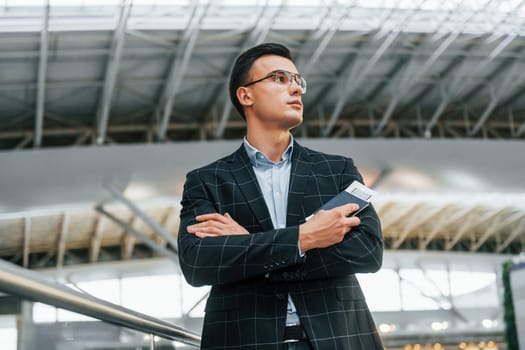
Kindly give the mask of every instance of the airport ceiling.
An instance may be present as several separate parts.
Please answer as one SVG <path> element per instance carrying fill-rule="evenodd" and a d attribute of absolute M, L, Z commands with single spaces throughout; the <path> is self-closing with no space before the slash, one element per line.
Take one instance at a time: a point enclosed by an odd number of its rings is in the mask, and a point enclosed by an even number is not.
<path fill-rule="evenodd" d="M 196 150 L 201 141 L 239 140 L 244 134 L 244 123 L 230 104 L 227 92 L 228 75 L 234 58 L 245 49 L 260 42 L 282 42 L 292 49 L 298 69 L 308 82 L 303 125 L 293 132 L 304 140 L 343 142 L 354 140 L 409 139 L 475 141 L 505 139 L 504 154 L 492 142 L 486 148 L 477 143 L 463 144 L 458 148 L 450 144 L 377 144 L 377 153 L 370 155 L 370 144 L 357 160 L 366 160 L 386 192 L 400 188 L 398 180 L 412 182 L 406 191 L 418 191 L 416 184 L 445 183 L 445 167 L 475 164 L 459 176 L 484 177 L 490 190 L 506 192 L 502 201 L 497 195 L 468 201 L 469 193 L 458 196 L 410 197 L 385 196 L 377 203 L 388 249 L 518 253 L 525 248 L 524 167 L 519 160 L 525 136 L 525 42 L 524 37 L 525 1 L 399 0 L 208 1 L 158 0 L 4 0 L 0 2 L 0 155 L 2 162 L 0 213 L 0 256 L 27 267 L 63 266 L 69 264 L 140 258 L 170 254 L 169 241 L 128 206 L 108 204 L 104 212 L 102 191 L 111 198 L 98 179 L 131 167 L 147 175 L 140 185 L 152 185 L 151 175 L 175 176 L 156 180 L 177 182 L 170 197 L 147 203 L 138 201 L 141 210 L 161 225 L 171 238 L 176 235 L 182 169 L 215 155 L 216 150 Z M 88 199 L 91 205 L 79 209 L 59 200 L 64 193 L 79 200 Z M 191 162 L 173 165 L 165 152 L 176 152 L 174 147 Z M 42 199 L 53 201 L 54 210 L 34 211 L 30 206 L 43 206 Z M 123 147 L 114 158 L 102 159 L 116 150 L 112 146 Z M 357 143 L 340 147 L 354 154 Z M 502 176 L 497 171 L 506 172 L 510 160 L 515 170 Z M 133 188 L 134 173 L 126 191 Z M 179 167 L 171 172 L 165 171 L 167 166 Z M 408 154 L 413 159 L 403 165 Z"/>
<path fill-rule="evenodd" d="M 53 148 L 0 152 L 0 257 L 27 267 L 38 268 L 149 258 L 164 255 L 177 263 L 174 239 L 177 235 L 181 189 L 187 172 L 233 151 L 239 147 L 239 140 L 190 142 L 144 145 L 119 145 Z M 525 143 L 517 141 L 476 140 L 298 139 L 304 146 L 326 152 L 352 156 L 363 175 L 365 183 L 377 190 L 378 196 L 373 201 L 382 222 L 385 247 L 392 251 L 419 251 L 464 252 L 467 260 L 477 253 L 517 254 L 525 250 L 525 162 L 515 161 L 525 153 Z"/>
<path fill-rule="evenodd" d="M 5 0 L 0 3 L 0 149 L 116 143 L 147 143 L 188 140 L 232 139 L 242 137 L 244 124 L 228 100 L 226 90 L 228 75 L 234 58 L 246 48 L 261 42 L 281 42 L 292 48 L 298 68 L 308 82 L 308 92 L 304 95 L 305 123 L 294 132 L 301 136 L 342 138 L 353 137 L 512 138 L 523 139 L 525 135 L 525 80 L 524 39 L 525 3 L 517 0 L 499 1 L 424 0 L 416 1 L 340 0 L 267 1 L 99 0 Z"/>

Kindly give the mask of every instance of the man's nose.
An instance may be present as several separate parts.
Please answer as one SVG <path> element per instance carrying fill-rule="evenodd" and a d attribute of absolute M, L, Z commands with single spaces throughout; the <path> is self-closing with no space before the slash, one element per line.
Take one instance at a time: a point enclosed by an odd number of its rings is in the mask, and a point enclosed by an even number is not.
<path fill-rule="evenodd" d="M 299 85 L 295 79 L 292 79 L 290 84 L 289 86 L 290 94 L 296 96 L 294 95 L 298 95 L 301 96 L 303 93 L 302 87 Z"/>

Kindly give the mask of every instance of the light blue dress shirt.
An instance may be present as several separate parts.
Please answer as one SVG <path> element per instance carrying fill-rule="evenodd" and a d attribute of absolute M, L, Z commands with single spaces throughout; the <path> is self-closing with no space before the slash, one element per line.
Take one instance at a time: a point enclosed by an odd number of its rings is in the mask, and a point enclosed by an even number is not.
<path fill-rule="evenodd" d="M 244 140 L 244 146 L 254 170 L 256 176 L 268 209 L 274 228 L 286 228 L 286 223 L 288 196 L 291 168 L 291 159 L 293 151 L 293 136 L 290 134 L 290 142 L 283 154 L 280 161 L 276 163 L 268 159 L 266 155 L 251 145 L 245 137 Z M 288 309 L 286 321 L 286 325 L 294 325 L 300 323 L 294 304 L 289 294 L 288 299 Z"/>

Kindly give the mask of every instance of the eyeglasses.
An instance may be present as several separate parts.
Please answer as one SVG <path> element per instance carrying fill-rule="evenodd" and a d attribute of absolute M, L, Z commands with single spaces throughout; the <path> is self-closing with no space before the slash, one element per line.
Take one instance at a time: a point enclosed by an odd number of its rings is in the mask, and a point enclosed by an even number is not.
<path fill-rule="evenodd" d="M 306 93 L 306 80 L 299 74 L 283 70 L 276 70 L 271 72 L 263 78 L 253 81 L 247 83 L 241 86 L 246 87 L 255 84 L 269 78 L 273 78 L 275 83 L 285 86 L 290 86 L 294 80 L 301 89 L 303 94 Z"/>

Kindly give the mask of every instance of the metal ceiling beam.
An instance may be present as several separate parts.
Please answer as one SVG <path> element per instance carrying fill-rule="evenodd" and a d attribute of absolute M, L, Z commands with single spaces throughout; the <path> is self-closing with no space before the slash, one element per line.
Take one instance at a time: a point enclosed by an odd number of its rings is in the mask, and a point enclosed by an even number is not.
<path fill-rule="evenodd" d="M 332 89 L 337 88 L 336 94 L 340 95 L 341 92 L 339 88 L 343 85 L 347 75 L 354 76 L 357 62 L 358 50 L 362 48 L 364 40 L 359 40 L 355 46 L 356 51 L 353 51 L 343 59 L 343 63 L 337 70 L 339 76 L 339 80 L 332 79 L 325 84 L 319 91 L 319 93 L 311 100 L 315 101 L 315 105 L 311 106 L 311 110 L 315 110 L 317 112 L 316 117 L 316 121 L 320 132 L 325 128 L 326 124 L 324 109 L 322 102 L 327 96 L 330 96 Z M 304 120 L 301 128 L 306 131 L 306 123 Z M 337 123 L 341 122 L 338 118 L 336 122 Z M 311 115 L 316 112 L 310 112 Z"/>
<path fill-rule="evenodd" d="M 136 236 L 126 232 L 122 240 L 122 249 L 121 247 L 122 260 L 128 260 L 132 258 L 133 254 L 134 247 L 137 240 Z M 134 216 L 130 226 L 139 231 L 142 229 L 141 225 L 142 221 L 140 220 L 138 216 Z"/>
<path fill-rule="evenodd" d="M 66 249 L 66 244 L 67 238 L 69 231 L 69 226 L 70 216 L 67 212 L 63 212 L 61 229 L 57 242 L 57 257 L 56 268 L 61 269 L 64 264 L 64 260 Z"/>
<path fill-rule="evenodd" d="M 21 82 L 17 83 L 0 84 L 0 90 L 0 97 L 18 105 L 24 106 L 24 109 L 31 109 L 34 113 L 34 111 L 28 103 L 22 102 L 12 96 L 8 96 L 1 93 L 3 91 L 8 91 L 12 92 L 19 91 L 25 91 L 34 90 L 38 88 L 38 85 L 32 82 Z M 46 82 L 46 90 L 57 89 L 77 89 L 100 88 L 104 86 L 103 81 L 89 80 L 79 80 L 75 81 L 62 81 Z M 150 86 L 161 85 L 165 83 L 165 79 L 157 78 L 126 79 L 124 76 L 119 83 L 119 87 L 123 87 L 134 86 L 132 87 L 149 85 Z M 206 77 L 191 77 L 192 82 L 196 84 L 216 84 L 224 82 L 224 78 L 216 76 L 210 76 Z M 79 94 L 84 93 L 84 91 L 68 91 L 67 95 Z M 47 103 L 50 105 L 55 101 L 59 101 L 62 99 L 57 97 Z M 178 91 L 180 92 L 178 94 L 185 93 L 187 89 Z M 189 89 L 194 89 L 191 86 Z"/>
<path fill-rule="evenodd" d="M 492 98 L 489 104 L 478 120 L 477 122 L 468 134 L 472 136 L 476 135 L 495 109 L 500 105 L 501 100 L 510 96 L 505 96 L 514 91 L 516 87 L 523 83 L 523 79 L 525 78 L 525 74 L 519 74 L 521 66 L 519 66 L 522 60 L 516 59 L 510 67 L 509 71 L 506 75 L 500 87 L 496 89 L 491 89 L 491 96 Z M 521 55 L 523 58 L 523 53 Z"/>
<path fill-rule="evenodd" d="M 477 76 L 472 76 L 468 77 L 468 81 L 477 83 L 471 87 L 470 90 L 466 90 L 467 85 L 465 83 L 462 89 L 457 93 L 458 97 L 455 99 L 460 99 L 464 101 L 470 100 L 480 93 L 480 87 L 494 84 L 496 80 L 500 79 L 504 72 L 510 68 L 514 62 L 519 61 L 523 59 L 523 50 L 520 45 L 515 45 L 516 49 L 512 51 L 516 54 L 511 58 L 505 59 L 500 60 L 500 64 L 488 74 L 484 75 Z M 518 37 L 513 35 L 514 38 Z M 484 79 L 479 79 L 482 77 Z"/>
<path fill-rule="evenodd" d="M 75 141 L 74 141 L 73 145 L 77 146 L 80 145 L 84 144 L 92 135 L 92 131 L 90 130 L 88 130 L 83 133 L 84 134 L 79 135 Z"/>
<path fill-rule="evenodd" d="M 392 115 L 399 102 L 423 76 L 429 72 L 432 66 L 442 55 L 457 38 L 459 36 L 459 32 L 451 34 L 446 38 L 429 58 L 425 62 L 418 71 L 408 79 L 403 79 L 404 83 L 400 84 L 399 89 L 395 90 L 395 94 L 390 101 L 377 127 L 374 131 L 374 136 L 379 136 Z M 409 77 L 411 74 L 407 74 Z"/>
<path fill-rule="evenodd" d="M 325 27 L 330 20 L 331 15 L 335 13 L 336 17 L 335 22 L 328 26 L 329 30 L 324 35 L 321 41 L 317 46 L 313 53 L 307 58 L 302 52 L 300 56 L 297 64 L 300 70 L 301 75 L 307 77 L 315 65 L 322 55 L 328 45 L 341 26 L 350 9 L 354 7 L 356 1 L 354 0 L 351 4 L 346 6 L 344 9 L 333 2 L 328 5 L 329 9 L 326 14 L 322 19 L 318 29 L 310 34 L 309 38 L 305 39 L 305 43 L 312 41 L 321 36 L 323 31 L 325 31 Z"/>
<path fill-rule="evenodd" d="M 375 35 L 378 39 L 384 34 L 386 34 L 386 38 L 372 56 L 367 62 L 363 69 L 360 70 L 357 76 L 354 76 L 353 70 L 349 70 L 348 76 L 340 78 L 346 80 L 343 86 L 343 91 L 340 95 L 335 107 L 330 116 L 326 128 L 320 133 L 324 137 L 328 137 L 330 134 L 346 103 L 352 94 L 361 84 L 370 71 L 374 68 L 377 63 L 401 33 L 401 25 L 411 17 L 415 13 L 416 13 L 427 0 L 421 0 L 416 7 L 407 11 L 399 22 L 400 28 L 394 28 L 384 32 L 382 30 L 381 24 L 395 13 L 396 8 L 392 8 L 382 19 L 379 19 L 378 24 L 379 32 Z"/>
<path fill-rule="evenodd" d="M 103 215 L 99 214 L 95 229 L 91 238 L 89 253 L 89 262 L 92 263 L 97 262 L 100 254 L 102 236 L 106 221 Z"/>
<path fill-rule="evenodd" d="M 175 52 L 177 48 L 171 41 L 162 39 L 157 37 L 158 36 L 151 35 L 138 30 L 126 29 L 126 33 L 129 35 L 143 40 L 154 44 L 171 50 Z"/>
<path fill-rule="evenodd" d="M 97 111 L 97 144 L 103 144 L 106 140 L 106 134 L 110 110 L 112 102 L 117 77 L 122 57 L 127 22 L 131 11 L 132 0 L 122 0 L 121 5 L 121 9 L 116 28 L 113 37 L 109 56 L 106 68 L 104 84 L 101 97 Z"/>
<path fill-rule="evenodd" d="M 399 235 L 397 240 L 392 243 L 392 249 L 398 249 L 406 239 L 409 234 L 430 220 L 434 219 L 444 211 L 447 207 L 440 207 L 430 211 L 421 217 L 409 223 L 402 231 Z"/>
<path fill-rule="evenodd" d="M 57 138 L 62 137 L 71 139 L 61 141 L 63 145 L 85 144 L 88 139 L 93 136 L 93 130 L 88 127 L 65 127 L 61 128 L 43 129 L 43 136 Z M 136 138 L 139 133 L 142 140 L 154 131 L 150 122 L 143 122 L 126 125 L 113 125 L 108 127 L 107 134 L 115 137 L 129 135 Z M 34 130 L 25 129 L 10 131 L 0 131 L 0 140 L 7 142 L 0 146 L 4 149 L 13 149 L 27 145 L 28 140 L 32 139 Z M 360 131 L 354 136 L 365 137 L 371 136 L 370 128 L 376 125 L 378 121 L 371 121 L 367 118 L 356 118 L 351 121 L 343 120 L 337 121 L 336 125 L 338 129 Z M 205 130 L 206 135 L 212 134 L 217 127 L 217 121 L 197 122 L 181 122 L 171 122 L 167 129 L 174 131 L 200 131 Z M 486 122 L 486 127 L 492 130 L 493 134 L 486 135 L 488 138 L 497 137 L 518 137 L 509 131 L 515 128 L 514 122 L 495 120 Z M 445 138 L 466 138 L 465 122 L 461 120 L 446 120 L 439 124 L 447 133 L 441 136 Z M 396 129 L 404 130 L 405 134 L 394 136 L 399 138 L 409 134 L 410 132 L 420 135 L 420 120 L 413 118 L 400 121 L 390 121 Z M 231 137 L 239 137 L 245 128 L 245 123 L 241 120 L 229 120 L 225 128 L 236 133 Z M 318 130 L 326 126 L 326 120 L 308 119 L 302 123 L 305 128 Z M 185 118 L 188 117 L 183 114 L 178 117 Z M 149 142 L 154 142 L 151 136 Z M 499 136 L 493 132 L 500 132 Z"/>
<path fill-rule="evenodd" d="M 457 74 L 456 77 L 449 86 L 448 91 L 443 96 L 442 100 L 432 116 L 424 131 L 424 135 L 430 135 L 432 129 L 439 119 L 449 103 L 454 98 L 459 98 L 458 94 L 461 94 L 462 89 L 464 89 L 467 80 L 465 77 L 466 72 L 463 74 Z M 489 55 L 476 66 L 471 73 L 471 77 L 482 71 L 487 65 L 495 60 L 515 38 L 514 34 L 510 34 L 505 39 L 500 42 L 496 48 L 491 51 Z M 484 6 L 473 13 L 470 17 L 472 17 L 484 10 L 490 5 L 491 1 L 487 1 Z M 521 2 L 517 8 L 523 4 Z"/>
<path fill-rule="evenodd" d="M 467 218 L 463 224 L 452 238 L 446 242 L 444 250 L 447 251 L 451 250 L 468 231 L 486 222 L 499 216 L 503 212 L 508 208 L 504 208 L 496 211 L 489 212 L 482 216 L 473 217 L 472 215 Z"/>
<path fill-rule="evenodd" d="M 42 29 L 40 33 L 40 52 L 38 72 L 36 109 L 35 114 L 35 128 L 34 147 L 40 147 L 42 143 L 42 134 L 45 103 L 45 93 L 46 89 L 45 87 L 47 74 L 48 46 L 48 35 L 49 19 L 50 7 L 49 0 L 46 0 L 44 8 L 43 22 Z"/>
<path fill-rule="evenodd" d="M 65 49 L 58 48 L 53 50 L 53 55 L 62 59 L 78 60 L 78 57 L 86 58 L 107 57 L 111 51 L 110 49 Z M 173 53 L 172 49 L 166 49 L 150 47 L 130 47 L 125 49 L 127 54 L 142 58 L 145 62 L 152 57 L 167 56 Z M 451 58 L 468 55 L 471 58 L 486 58 L 490 52 L 487 48 L 481 47 L 476 51 L 470 52 L 460 49 L 452 48 L 444 53 L 443 57 Z M 334 56 L 350 53 L 359 53 L 366 56 L 372 55 L 374 51 L 368 48 L 358 49 L 354 47 L 346 47 L 335 46 L 326 48 L 325 53 Z M 20 59 L 39 58 L 40 54 L 40 50 L 14 51 L 6 51 L 0 52 L 0 59 L 10 60 L 11 59 Z M 194 51 L 201 56 L 209 56 L 231 54 L 237 51 L 228 46 L 220 47 L 205 47 L 199 46 Z M 406 56 L 412 54 L 412 50 L 405 47 L 396 47 L 389 50 L 390 56 Z M 423 57 L 429 57 L 436 51 L 432 48 L 418 50 L 417 55 Z M 512 52 L 504 51 L 498 57 L 504 59 L 506 58 L 511 59 L 516 58 L 518 55 Z M 207 40 L 216 36 L 203 33 L 202 39 L 199 39 L 199 43 L 204 44 L 213 40 Z M 353 34 L 353 37 L 359 37 L 369 33 L 367 32 L 358 32 Z M 245 33 L 247 29 L 237 29 L 235 33 Z M 339 32 L 341 40 L 346 40 L 345 35 Z"/>
<path fill-rule="evenodd" d="M 473 252 L 477 251 L 489 238 L 493 236 L 500 231 L 505 227 L 511 224 L 518 224 L 521 219 L 525 218 L 525 212 L 518 212 L 511 215 L 504 219 L 503 216 L 499 216 L 485 229 L 485 233 L 477 241 L 473 243 L 470 249 Z"/>
<path fill-rule="evenodd" d="M 523 82 L 525 75 L 523 74 L 519 75 L 516 80 L 516 74 L 520 71 L 521 67 L 518 65 L 518 61 L 515 61 L 500 87 L 496 89 L 491 89 L 491 101 L 477 121 L 473 128 L 469 131 L 468 135 L 472 137 L 477 134 L 486 121 L 490 116 L 494 110 L 498 106 L 500 102 L 509 92 L 513 91 L 516 86 Z M 515 80 L 513 83 L 512 80 Z"/>
<path fill-rule="evenodd" d="M 410 92 L 412 87 L 419 81 L 421 80 L 423 76 L 429 72 L 432 66 L 446 51 L 457 38 L 461 32 L 460 30 L 454 31 L 445 38 L 437 49 L 433 51 L 431 55 L 427 59 L 416 73 L 412 75 L 412 70 L 408 70 L 402 79 L 400 84 L 394 88 L 394 95 L 390 101 L 385 112 L 384 113 L 378 126 L 373 133 L 375 136 L 379 136 L 386 124 L 387 124 L 399 102 Z M 438 28 L 442 28 L 448 19 L 461 7 L 462 3 L 458 2 L 454 8 L 449 10 L 447 16 L 440 20 L 439 23 L 434 27 Z M 470 17 L 468 16 L 461 24 L 463 27 Z M 439 32 L 437 29 L 434 33 L 434 37 L 438 36 Z"/>
<path fill-rule="evenodd" d="M 494 94 L 491 90 L 492 98 L 489 104 L 484 111 L 476 124 L 473 129 L 468 132 L 468 136 L 473 136 L 478 133 L 481 128 L 493 111 L 500 105 L 500 101 L 503 99 L 504 95 L 518 84 L 513 84 L 510 89 L 508 85 L 514 76 L 512 72 L 507 75 L 502 85 L 498 90 L 498 94 Z M 479 85 L 472 89 L 472 92 L 479 91 Z M 429 126 L 427 126 L 427 131 L 429 131 L 432 125 L 429 122 Z M 508 64 L 505 64 L 500 67 L 503 68 L 509 66 Z M 455 96 L 456 100 L 460 96 Z M 454 92 L 459 93 L 456 89 Z M 464 81 L 463 84 L 461 87 L 464 87 Z M 450 100 L 448 98 L 448 103 Z"/>
<path fill-rule="evenodd" d="M 517 224 L 507 237 L 504 242 L 497 246 L 496 251 L 498 253 L 500 253 L 506 248 L 515 240 L 519 237 L 521 236 L 525 236 L 525 219 L 522 219 L 520 224 Z"/>
<path fill-rule="evenodd" d="M 376 101 L 376 99 L 386 87 L 390 85 L 391 90 L 394 89 L 392 86 L 396 76 L 405 69 L 406 70 L 413 70 L 413 66 L 416 59 L 415 58 L 411 59 L 405 58 L 400 58 L 395 61 L 385 75 L 385 78 L 378 80 L 376 86 L 370 90 L 370 92 L 364 97 L 364 101 L 368 101 L 368 103 L 371 107 Z M 372 110 L 372 112 L 382 113 L 384 109 L 375 107 L 376 111 Z M 372 81 L 377 80 L 374 76 L 370 76 L 367 80 Z M 434 84 L 434 81 L 428 81 L 428 84 Z"/>
<path fill-rule="evenodd" d="M 146 96 L 142 93 L 135 90 L 130 86 L 121 86 L 120 88 L 120 92 L 127 95 L 143 105 L 152 109 L 156 108 L 155 107 L 152 100 Z"/>
<path fill-rule="evenodd" d="M 14 149 L 22 149 L 26 147 L 28 145 L 33 141 L 33 135 L 31 134 L 29 134 L 15 146 Z"/>
<path fill-rule="evenodd" d="M 354 78 L 353 70 L 350 71 L 346 78 L 344 89 L 339 98 L 326 126 L 321 133 L 323 137 L 329 136 L 347 101 L 355 90 L 364 80 L 366 76 L 373 68 L 386 51 L 399 35 L 400 31 L 397 30 L 390 33 L 367 63 L 364 68 L 360 71 L 358 76 Z"/>
<path fill-rule="evenodd" d="M 136 229 L 114 215 L 104 209 L 103 205 L 98 204 L 95 208 L 95 210 L 106 216 L 109 219 L 125 231 L 135 236 L 151 249 L 168 258 L 173 261 L 178 263 L 179 260 L 177 254 L 170 250 L 158 244 L 151 238 L 142 232 Z"/>
<path fill-rule="evenodd" d="M 406 206 L 401 212 L 398 207 L 396 211 L 392 211 L 390 215 L 383 215 L 381 222 L 382 230 L 386 232 L 390 230 L 392 227 L 413 215 L 413 214 L 424 205 L 421 203 L 415 203 L 414 205 Z"/>
<path fill-rule="evenodd" d="M 28 268 L 29 266 L 30 249 L 31 229 L 31 217 L 25 215 L 24 219 L 23 240 L 23 267 Z"/>
<path fill-rule="evenodd" d="M 513 133 L 512 137 L 517 138 L 521 137 L 525 132 L 525 122 L 523 122 L 519 128 Z"/>
<path fill-rule="evenodd" d="M 159 235 L 171 245 L 172 249 L 177 253 L 178 245 L 176 238 L 172 236 L 172 234 L 154 220 L 149 217 L 146 213 L 131 201 L 124 196 L 121 192 L 110 186 L 105 186 L 111 193 L 114 198 L 121 202 L 126 206 L 134 213 L 139 217 Z"/>
<path fill-rule="evenodd" d="M 491 115 L 493 111 L 497 106 L 500 100 L 500 96 L 492 94 L 492 96 L 491 100 L 489 104 L 481 115 L 478 120 L 474 126 L 467 134 L 471 137 L 475 135 L 476 135 L 490 115 Z"/>
<path fill-rule="evenodd" d="M 464 220 L 459 227 L 452 237 L 448 237 L 445 244 L 444 249 L 446 251 L 450 251 L 455 244 L 470 230 L 475 226 L 476 226 L 480 223 L 485 221 L 494 216 L 492 212 L 488 213 L 490 214 L 484 216 L 482 221 L 477 214 L 467 215 Z"/>
<path fill-rule="evenodd" d="M 190 19 L 189 24 L 177 48 L 177 52 L 172 61 L 170 70 L 167 81 L 161 94 L 161 100 L 158 108 L 163 111 L 161 120 L 159 124 L 158 132 L 157 136 L 160 141 L 165 141 L 168 124 L 171 118 L 174 100 L 187 69 L 200 29 L 201 23 L 207 12 L 211 2 L 210 0 L 205 7 L 201 7 L 199 1 L 196 1 Z"/>
<path fill-rule="evenodd" d="M 425 240 L 420 241 L 419 248 L 421 250 L 425 250 L 432 240 L 440 233 L 446 232 L 447 228 L 461 220 L 464 220 L 467 216 L 472 214 L 475 210 L 475 206 L 470 208 L 462 209 L 455 210 L 445 224 L 440 222 L 435 224 L 434 228 L 429 232 L 425 234 Z M 449 210 L 449 207 L 445 208 Z"/>
<path fill-rule="evenodd" d="M 14 104 L 18 106 L 23 110 L 29 112 L 31 112 L 31 116 L 34 116 L 35 110 L 34 111 L 34 106 L 29 102 L 19 99 L 16 95 L 1 92 L 3 90 L 0 85 L 0 99 L 4 101 L 6 103 Z M 6 127 L 7 122 L 3 122 L 3 127 Z M 34 84 L 34 88 L 38 88 L 36 84 L 32 83 L 33 86 Z M 22 117 L 18 117 L 20 118 L 12 118 L 15 119 L 25 119 Z M 10 121 L 11 124 L 15 122 Z M 10 90 L 8 89 L 4 89 L 8 91 Z"/>
<path fill-rule="evenodd" d="M 183 26 L 187 7 L 183 6 L 174 7 L 170 4 L 163 5 L 159 4 L 154 9 L 146 8 L 149 12 L 147 16 L 142 16 L 139 26 L 143 25 L 148 27 L 158 22 L 161 29 L 178 29 Z M 379 3 L 373 3 L 377 6 L 359 6 L 360 10 L 365 9 L 369 11 L 357 17 L 351 18 L 353 24 L 361 25 L 366 30 L 374 26 L 380 19 L 385 10 L 395 6 L 396 12 L 402 14 L 411 10 L 398 5 L 405 3 L 389 1 L 387 6 Z M 219 12 L 212 18 L 228 29 L 242 24 L 245 16 L 250 15 L 250 7 L 243 4 L 239 6 L 224 6 L 223 11 Z M 448 9 L 443 9 L 443 1 L 442 6 L 434 10 L 428 10 L 412 21 L 417 25 L 426 25 L 431 28 L 434 24 L 433 20 L 447 16 Z M 35 28 L 34 13 L 30 12 L 30 17 L 25 6 L 20 10 L 15 7 L 8 7 L 10 17 L 19 16 L 18 24 L 31 28 Z M 305 19 L 312 18 L 318 14 L 319 6 L 309 6 L 305 8 L 293 9 L 295 13 L 291 20 L 287 18 L 282 19 L 285 24 L 293 23 L 295 18 Z M 75 23 L 74 30 L 88 30 L 99 31 L 108 30 L 107 20 L 99 24 L 86 23 L 82 21 Z M 502 17 L 501 11 L 492 11 L 491 18 L 481 18 L 470 24 L 473 29 L 478 29 L 488 30 L 486 24 L 490 19 Z M 93 6 L 76 6 L 66 18 L 76 18 L 87 13 L 93 15 Z M 98 16 L 105 19 L 111 16 L 110 10 L 116 6 L 101 6 Z M 71 30 L 72 25 L 68 20 L 65 24 L 58 23 L 57 30 L 62 31 Z M 229 22 L 222 17 L 224 13 L 228 14 L 233 13 L 238 17 Z M 463 6 L 462 12 L 467 14 L 473 11 L 467 6 Z M 140 10 L 145 11 L 143 6 L 137 5 Z M 495 1 L 497 5 L 503 1 Z M 452 20 L 451 27 L 455 24 Z"/>
<path fill-rule="evenodd" d="M 232 40 L 234 41 L 239 38 L 243 36 L 252 26 L 244 26 L 230 30 L 223 31 L 217 32 L 213 31 L 211 32 L 207 32 L 200 40 L 201 43 L 206 44 L 206 43 L 227 42 Z M 201 54 L 207 54 L 208 50 L 212 51 L 216 53 L 220 52 L 229 54 L 234 53 L 238 51 L 238 47 L 232 48 L 226 46 L 222 47 L 210 47 L 206 46 L 199 48 L 198 51 Z"/>

